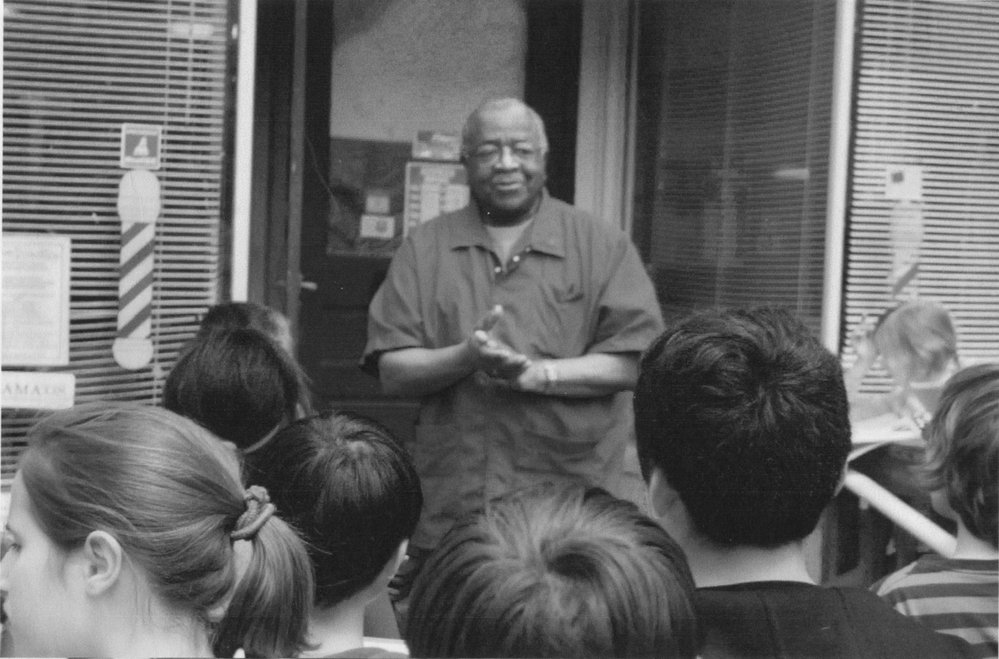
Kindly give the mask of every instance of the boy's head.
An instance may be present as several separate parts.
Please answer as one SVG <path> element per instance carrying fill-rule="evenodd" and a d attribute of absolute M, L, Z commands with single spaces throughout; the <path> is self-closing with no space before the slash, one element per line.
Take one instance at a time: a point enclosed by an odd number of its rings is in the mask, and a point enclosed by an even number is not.
<path fill-rule="evenodd" d="M 882 315 L 875 328 L 873 338 L 875 346 L 887 371 L 900 384 L 934 381 L 947 371 L 948 367 L 957 362 L 957 337 L 953 322 L 947 310 L 937 303 L 926 300 L 906 302 Z"/>
<path fill-rule="evenodd" d="M 814 529 L 822 512 L 838 488 L 851 443 L 847 400 L 839 360 L 823 347 L 806 326 L 787 311 L 775 308 L 706 312 L 694 313 L 666 330 L 643 355 L 634 400 L 639 458 L 646 481 L 656 469 L 679 496 L 696 534 L 723 546 L 749 545 L 774 548 L 803 538 Z"/>
<path fill-rule="evenodd" d="M 281 430 L 269 443 L 247 458 L 255 474 L 255 482 L 266 487 L 280 514 L 302 533 L 316 569 L 316 605 L 325 608 L 338 604 L 371 586 L 385 587 L 398 565 L 389 560 L 401 560 L 405 553 L 404 543 L 412 534 L 418 522 L 423 499 L 419 478 L 410 457 L 388 430 L 373 420 L 345 412 L 329 412 L 300 420 Z"/>
<path fill-rule="evenodd" d="M 956 516 L 973 535 L 998 547 L 997 528 L 999 521 L 999 489 L 996 484 L 999 467 L 999 363 L 975 365 L 960 371 L 951 378 L 945 387 L 936 412 L 924 432 L 928 444 L 927 465 L 932 487 L 934 507 L 947 516 Z"/>
<path fill-rule="evenodd" d="M 631 503 L 616 499 L 603 490 L 572 487 L 562 490 L 538 489 L 512 495 L 488 505 L 483 513 L 463 519 L 450 530 L 422 568 L 411 593 L 406 639 L 413 656 L 558 657 L 582 656 L 611 657 L 694 657 L 698 643 L 692 598 L 693 582 L 682 551 L 663 529 Z"/>

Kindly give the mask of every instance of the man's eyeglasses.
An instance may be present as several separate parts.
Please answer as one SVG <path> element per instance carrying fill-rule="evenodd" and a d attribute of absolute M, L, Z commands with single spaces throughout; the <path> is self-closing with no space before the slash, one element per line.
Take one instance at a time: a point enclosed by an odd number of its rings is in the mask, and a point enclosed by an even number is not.
<path fill-rule="evenodd" d="M 491 143 L 485 143 L 469 151 L 467 155 L 477 163 L 483 165 L 493 165 L 500 161 L 503 156 L 504 149 L 509 149 L 512 158 L 517 161 L 523 163 L 535 162 L 541 151 L 530 143 L 501 144 Z"/>

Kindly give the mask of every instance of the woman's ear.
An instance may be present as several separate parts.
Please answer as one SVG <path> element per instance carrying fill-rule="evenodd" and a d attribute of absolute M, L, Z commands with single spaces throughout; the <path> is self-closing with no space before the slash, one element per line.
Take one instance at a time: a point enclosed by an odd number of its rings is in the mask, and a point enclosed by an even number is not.
<path fill-rule="evenodd" d="M 104 531 L 93 531 L 87 536 L 82 549 L 85 574 L 85 592 L 91 596 L 98 596 L 104 594 L 116 584 L 123 568 L 124 552 L 118 540 L 110 534 Z"/>

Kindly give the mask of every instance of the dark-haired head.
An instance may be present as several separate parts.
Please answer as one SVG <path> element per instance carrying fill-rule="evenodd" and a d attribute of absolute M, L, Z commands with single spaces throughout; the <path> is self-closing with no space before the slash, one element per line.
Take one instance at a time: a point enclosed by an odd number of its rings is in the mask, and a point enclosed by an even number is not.
<path fill-rule="evenodd" d="M 164 404 L 166 408 L 196 421 L 221 438 L 231 442 L 244 451 L 250 450 L 309 408 L 302 371 L 292 358 L 261 332 L 244 328 L 213 331 L 194 341 L 179 359 L 167 378 L 164 389 Z"/>
<path fill-rule="evenodd" d="M 248 456 L 248 465 L 257 481 L 267 487 L 279 511 L 301 531 L 306 539 L 316 572 L 316 605 L 324 608 L 334 606 L 371 586 L 395 556 L 414 531 L 422 508 L 422 493 L 419 478 L 407 453 L 386 428 L 372 420 L 351 413 L 329 412 L 300 420 L 283 429 L 258 452 Z"/>
<path fill-rule="evenodd" d="M 851 442 L 847 400 L 840 363 L 799 319 L 779 307 L 746 310 L 706 311 L 693 314 L 668 328 L 643 355 L 634 400 L 639 458 L 646 480 L 657 468 L 680 497 L 698 533 L 719 544 L 773 547 L 804 538 L 813 530 L 840 483 Z"/>
<path fill-rule="evenodd" d="M 235 454 L 198 425 L 164 409 L 129 403 L 94 403 L 51 414 L 31 431 L 18 473 L 36 523 L 55 546 L 68 553 L 80 549 L 94 532 L 106 534 L 120 545 L 129 565 L 140 571 L 154 597 L 177 615 L 197 621 L 212 640 L 218 656 L 229 656 L 240 647 L 250 656 L 292 656 L 304 647 L 312 580 L 308 557 L 300 539 L 278 516 L 257 517 L 258 523 L 241 539 L 238 530 L 246 522 L 248 506 Z M 94 629 L 96 636 L 109 630 Z"/>
<path fill-rule="evenodd" d="M 641 513 L 635 505 L 615 498 L 602 490 L 571 487 L 560 491 L 543 489 L 516 494 L 490 504 L 485 511 L 457 523 L 428 558 L 413 587 L 405 636 L 413 656 L 471 657 L 694 657 L 699 643 L 692 599 L 693 582 L 682 551 L 659 525 Z"/>
<path fill-rule="evenodd" d="M 999 489 L 997 485 L 999 469 L 999 363 L 975 365 L 958 372 L 946 384 L 936 412 L 924 432 L 928 447 L 927 464 L 936 507 L 941 507 L 944 514 L 957 516 L 968 531 L 978 538 L 999 547 Z M 946 506 L 938 506 L 936 499 L 939 495 L 946 501 Z"/>
<path fill-rule="evenodd" d="M 233 329 L 254 329 L 260 331 L 273 340 L 291 355 L 295 354 L 290 325 L 286 316 L 270 307 L 251 302 L 227 302 L 214 305 L 208 309 L 201 321 L 197 338 L 203 338 L 213 331 Z"/>

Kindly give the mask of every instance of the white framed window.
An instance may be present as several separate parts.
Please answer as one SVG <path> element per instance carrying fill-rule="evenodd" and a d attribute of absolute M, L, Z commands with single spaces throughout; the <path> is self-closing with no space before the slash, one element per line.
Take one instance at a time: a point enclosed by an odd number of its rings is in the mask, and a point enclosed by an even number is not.
<path fill-rule="evenodd" d="M 193 334 L 203 309 L 217 301 L 223 265 L 221 250 L 229 68 L 229 3 L 209 0 L 47 0 L 43 2 L 4 2 L 3 175 L 3 233 L 59 235 L 71 238 L 69 365 L 45 369 L 74 373 L 77 402 L 99 399 L 135 400 L 158 403 L 163 380 L 181 345 Z M 119 183 L 127 170 L 121 166 L 122 125 L 127 123 L 160 128 L 159 162 L 145 162 L 160 182 L 161 211 L 155 225 L 150 338 L 154 350 L 147 365 L 133 370 L 120 367 L 111 352 L 117 334 L 119 263 L 122 224 L 116 206 Z M 42 413 L 30 410 L 3 409 L 2 483 L 9 486 L 26 431 Z M 129 146 L 136 156 L 155 155 L 155 143 Z"/>

